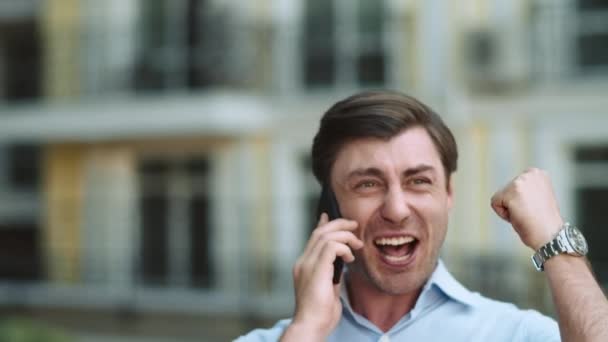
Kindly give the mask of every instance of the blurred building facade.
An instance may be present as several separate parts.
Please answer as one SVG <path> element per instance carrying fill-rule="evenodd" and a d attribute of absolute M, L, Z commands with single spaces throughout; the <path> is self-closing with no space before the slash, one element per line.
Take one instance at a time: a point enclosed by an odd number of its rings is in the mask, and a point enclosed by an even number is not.
<path fill-rule="evenodd" d="M 171 335 L 224 339 L 292 313 L 291 268 L 310 232 L 319 188 L 310 174 L 309 148 L 322 112 L 338 99 L 365 88 L 391 88 L 415 95 L 439 111 L 456 135 L 461 155 L 456 181 L 456 204 L 442 258 L 461 281 L 485 294 L 551 314 L 551 302 L 543 277 L 531 269 L 529 254 L 509 227 L 490 212 L 490 195 L 531 164 L 550 171 L 564 216 L 581 227 L 590 240 L 590 257 L 601 284 L 608 285 L 608 254 L 601 243 L 608 243 L 606 206 L 602 203 L 608 188 L 608 6 L 600 0 L 471 0 L 463 1 L 263 0 L 246 2 L 233 0 L 15 0 L 0 2 L 0 312 L 17 312 L 60 322 L 86 334 Z"/>

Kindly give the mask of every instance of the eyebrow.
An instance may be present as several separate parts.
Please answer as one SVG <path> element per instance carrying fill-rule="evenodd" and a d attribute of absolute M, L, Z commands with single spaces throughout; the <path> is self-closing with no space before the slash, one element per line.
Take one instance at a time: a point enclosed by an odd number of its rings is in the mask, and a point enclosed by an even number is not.
<path fill-rule="evenodd" d="M 369 176 L 383 177 L 383 173 L 380 169 L 373 167 L 369 168 L 362 168 L 356 169 L 348 174 L 347 179 L 350 179 L 354 177 Z M 436 170 L 433 166 L 425 164 L 421 164 L 414 167 L 408 169 L 403 172 L 403 177 L 409 177 L 421 173 L 428 171 L 434 172 Z"/>
<path fill-rule="evenodd" d="M 434 172 L 436 170 L 433 166 L 425 164 L 421 164 L 411 168 L 410 168 L 404 171 L 403 174 L 406 177 L 421 173 L 428 171 L 430 171 Z"/>
<path fill-rule="evenodd" d="M 356 169 L 352 171 L 348 174 L 347 179 L 350 179 L 354 177 L 369 176 L 371 176 L 382 177 L 384 173 L 377 168 L 371 167 L 369 168 L 362 168 Z"/>

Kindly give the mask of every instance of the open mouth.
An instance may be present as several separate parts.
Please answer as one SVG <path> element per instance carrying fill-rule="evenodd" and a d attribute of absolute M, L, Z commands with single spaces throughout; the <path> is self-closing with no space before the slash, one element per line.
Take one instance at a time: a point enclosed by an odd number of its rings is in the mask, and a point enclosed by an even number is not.
<path fill-rule="evenodd" d="M 417 239 L 411 236 L 401 236 L 399 237 L 382 237 L 374 240 L 374 244 L 377 248 L 384 260 L 390 264 L 402 264 L 407 261 L 414 251 L 418 243 Z"/>

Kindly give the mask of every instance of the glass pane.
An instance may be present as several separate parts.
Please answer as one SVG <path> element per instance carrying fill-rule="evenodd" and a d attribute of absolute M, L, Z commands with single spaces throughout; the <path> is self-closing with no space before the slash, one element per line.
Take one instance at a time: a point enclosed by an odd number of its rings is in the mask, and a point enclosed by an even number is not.
<path fill-rule="evenodd" d="M 205 86 L 209 81 L 209 76 L 205 73 L 209 71 L 208 66 L 204 64 L 205 59 L 199 56 L 200 51 L 206 52 L 203 47 L 204 40 L 203 37 L 204 29 L 206 26 L 206 20 L 208 17 L 203 15 L 203 1 L 199 0 L 187 0 L 186 25 L 187 62 L 186 79 L 188 88 L 195 89 Z M 216 37 L 217 40 L 223 37 Z"/>
<path fill-rule="evenodd" d="M 33 223 L 14 223 L 4 224 L 0 223 L 0 280 L 38 280 L 41 276 L 41 259 L 39 241 L 39 230 L 37 225 Z"/>
<path fill-rule="evenodd" d="M 150 285 L 167 285 L 168 281 L 168 210 L 169 206 L 168 189 L 168 174 L 169 166 L 167 162 L 160 160 L 149 160 L 141 163 L 139 169 L 141 183 L 140 187 L 142 196 L 140 200 L 141 228 L 141 239 L 140 243 L 141 257 L 141 269 L 142 283 Z"/>
<path fill-rule="evenodd" d="M 332 85 L 335 81 L 335 63 L 333 55 L 326 55 L 314 56 L 307 54 L 305 60 L 305 82 L 306 86 L 311 87 L 327 85 Z"/>
<path fill-rule="evenodd" d="M 190 258 L 190 262 L 191 268 L 190 273 L 192 286 L 205 288 L 209 288 L 213 286 L 213 266 L 211 254 L 211 240 L 210 213 L 211 207 L 208 188 L 210 180 L 209 178 L 210 166 L 209 159 L 202 157 L 189 159 L 185 165 L 189 175 L 193 195 L 189 200 L 189 219 L 190 249 L 191 253 Z"/>
<path fill-rule="evenodd" d="M 358 79 L 359 83 L 366 85 L 381 84 L 385 82 L 385 60 L 384 56 L 381 51 L 378 51 L 370 53 L 365 53 L 358 58 L 357 65 Z"/>
<path fill-rule="evenodd" d="M 40 182 L 40 149 L 39 145 L 23 144 L 8 146 L 7 151 L 8 173 L 8 180 L 12 187 L 17 190 L 34 190 L 38 189 Z"/>
<path fill-rule="evenodd" d="M 578 0 L 578 5 L 579 9 L 584 10 L 608 10 L 608 1 L 604 0 Z"/>
<path fill-rule="evenodd" d="M 597 162 L 608 161 L 608 146 L 587 146 L 581 147 L 576 149 L 575 154 L 575 160 L 578 162 Z"/>
<path fill-rule="evenodd" d="M 139 48 L 139 55 L 135 72 L 135 85 L 136 89 L 149 90 L 163 89 L 165 83 L 164 66 L 163 56 L 162 52 L 166 45 L 167 27 L 166 11 L 167 7 L 165 0 L 147 0 L 142 2 L 141 11 L 140 30 L 141 44 Z"/>
<path fill-rule="evenodd" d="M 605 247 L 608 242 L 608 210 L 608 202 L 604 199 L 608 198 L 608 187 L 602 188 L 597 187 L 595 188 L 579 188 L 576 194 L 577 212 L 577 225 L 584 233 L 589 245 L 589 258 L 598 279 L 604 286 L 608 286 L 608 249 Z"/>
<path fill-rule="evenodd" d="M 608 66 L 608 33 L 600 33 L 596 34 L 592 34 L 580 36 L 578 40 L 579 49 L 578 50 L 578 57 L 579 65 L 584 67 L 603 66 Z"/>
<path fill-rule="evenodd" d="M 151 195 L 141 199 L 141 271 L 144 284 L 155 285 L 167 285 L 168 275 L 168 252 L 167 248 L 168 234 L 167 224 L 168 204 L 168 200 L 166 196 Z"/>
<path fill-rule="evenodd" d="M 213 282 L 212 276 L 213 274 L 213 266 L 211 260 L 210 237 L 210 224 L 209 220 L 210 202 L 206 195 L 197 195 L 192 198 L 190 204 L 190 226 L 191 272 L 192 285 L 196 287 L 208 288 L 212 286 Z"/>
<path fill-rule="evenodd" d="M 6 22 L 0 22 L 0 97 L 10 101 L 17 101 L 37 98 L 41 96 L 42 89 L 41 84 L 41 45 L 38 27 L 34 19 Z"/>
<path fill-rule="evenodd" d="M 210 167 L 208 159 L 204 158 L 195 158 L 187 161 L 186 164 L 186 168 L 191 176 L 198 177 L 206 177 Z"/>
<path fill-rule="evenodd" d="M 384 14 L 383 1 L 377 1 L 359 0 L 358 22 L 359 32 L 362 36 L 369 36 L 371 35 L 378 38 L 381 37 L 383 30 Z"/>
<path fill-rule="evenodd" d="M 335 24 L 334 21 L 335 15 L 334 10 L 333 1 L 329 0 L 312 0 L 304 2 L 305 10 L 305 32 L 307 37 L 317 38 L 323 38 L 334 35 L 334 28 Z"/>
<path fill-rule="evenodd" d="M 305 2 L 306 9 L 304 21 L 303 52 L 304 50 L 304 80 L 306 85 L 310 87 L 333 84 L 335 77 L 335 33 L 334 10 L 332 1 L 318 0 L 314 0 Z"/>
<path fill-rule="evenodd" d="M 359 36 L 358 57 L 356 61 L 357 77 L 359 83 L 363 85 L 378 85 L 384 83 L 385 79 L 385 61 L 383 49 L 383 25 L 385 18 L 383 5 L 383 1 L 371 1 L 359 0 L 358 22 Z"/>

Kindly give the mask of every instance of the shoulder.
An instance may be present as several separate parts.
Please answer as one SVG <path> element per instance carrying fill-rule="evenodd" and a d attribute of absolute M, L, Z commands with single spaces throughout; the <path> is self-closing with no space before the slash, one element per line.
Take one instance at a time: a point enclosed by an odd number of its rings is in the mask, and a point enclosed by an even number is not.
<path fill-rule="evenodd" d="M 263 342 L 278 341 L 282 335 L 285 329 L 291 321 L 291 319 L 284 319 L 279 321 L 272 327 L 268 329 L 256 329 L 246 334 L 235 339 L 234 341 L 239 342 Z"/>
<path fill-rule="evenodd" d="M 438 315 L 447 318 L 445 322 L 450 325 L 451 331 L 459 331 L 468 336 L 477 336 L 476 340 L 517 341 L 559 341 L 560 337 L 558 324 L 551 318 L 533 310 L 522 310 L 512 303 L 504 302 L 486 297 L 476 292 L 472 292 L 457 281 L 447 270 L 440 261 L 431 279 L 431 284 L 435 284 L 447 300 L 436 311 Z"/>
<path fill-rule="evenodd" d="M 516 305 L 484 297 L 478 294 L 474 294 L 477 298 L 477 306 L 478 314 L 486 320 L 493 320 L 496 326 L 501 326 L 515 333 L 514 340 L 521 341 L 560 341 L 559 327 L 557 323 L 554 319 L 535 310 L 525 309 L 519 309 Z"/>

